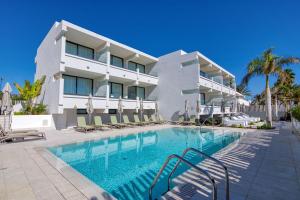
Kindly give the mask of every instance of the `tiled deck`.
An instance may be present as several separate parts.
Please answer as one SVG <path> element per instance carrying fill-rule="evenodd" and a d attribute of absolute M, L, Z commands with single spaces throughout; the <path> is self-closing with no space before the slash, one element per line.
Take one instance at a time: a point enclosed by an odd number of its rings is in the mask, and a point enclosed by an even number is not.
<path fill-rule="evenodd" d="M 132 129 L 109 131 L 101 133 L 97 132 L 88 134 L 76 133 L 73 131 L 47 131 L 47 140 L 39 141 L 34 141 L 0 145 L 0 199 L 20 199 L 24 200 L 29 199 L 70 199 L 74 200 L 81 199 L 111 199 L 113 198 L 86 179 L 65 167 L 63 163 L 59 162 L 55 162 L 39 147 L 42 147 L 99 138 L 142 131 L 146 129 L 154 129 L 154 127 L 142 127 Z M 220 158 L 230 169 L 231 181 L 231 195 L 233 200 L 240 199 L 299 199 L 300 193 L 300 144 L 299 139 L 288 131 L 288 125 L 282 124 L 280 130 L 266 131 L 257 131 L 249 133 L 245 136 L 239 142 L 220 152 L 216 156 Z M 203 194 L 209 195 L 206 188 L 199 189 L 197 182 L 193 178 L 199 176 L 191 171 L 176 180 L 179 181 L 185 180 L 189 176 L 190 184 L 186 187 L 174 188 L 186 195 L 184 198 L 174 192 L 166 197 L 177 199 L 195 199 L 202 198 Z M 224 195 L 222 193 L 224 187 L 221 182 L 218 186 L 219 195 L 219 199 L 223 199 Z M 215 167 L 216 171 L 212 172 L 217 179 L 221 178 L 223 174 L 217 173 L 219 168 Z M 205 162 L 201 165 L 206 166 L 212 163 Z M 191 189 L 196 184 L 195 190 L 191 193 Z M 163 126 L 156 126 L 157 130 Z"/>

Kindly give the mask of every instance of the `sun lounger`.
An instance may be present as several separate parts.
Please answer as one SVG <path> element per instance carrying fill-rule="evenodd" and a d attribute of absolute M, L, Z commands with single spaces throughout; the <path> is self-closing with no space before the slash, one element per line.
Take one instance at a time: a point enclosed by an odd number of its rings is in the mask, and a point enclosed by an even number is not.
<path fill-rule="evenodd" d="M 102 130 L 108 129 L 110 126 L 106 124 L 104 124 L 103 125 L 101 116 L 94 116 L 94 125 L 95 129 L 99 129 Z"/>
<path fill-rule="evenodd" d="M 159 121 L 162 123 L 167 123 L 167 121 L 162 117 L 163 116 L 159 114 L 158 118 L 159 116 Z"/>
<path fill-rule="evenodd" d="M 161 122 L 157 120 L 156 116 L 154 115 L 156 114 L 152 114 L 151 117 L 151 122 L 155 124 L 161 124 Z"/>
<path fill-rule="evenodd" d="M 244 126 L 242 127 L 248 126 L 248 122 L 244 120 L 234 120 L 227 118 L 229 117 L 224 117 L 223 120 L 224 125 L 226 126 L 230 126 L 234 125 L 239 126 Z"/>
<path fill-rule="evenodd" d="M 144 122 L 148 124 L 153 124 L 153 122 L 151 122 L 147 115 L 144 115 Z"/>
<path fill-rule="evenodd" d="M 171 121 L 172 124 L 180 125 L 184 125 L 184 116 L 179 116 L 178 120 L 176 121 Z"/>
<path fill-rule="evenodd" d="M 24 132 L 21 132 L 21 130 L 15 131 L 11 131 L 5 132 L 0 126 L 0 143 L 4 142 L 8 140 L 12 140 L 20 138 L 24 139 L 27 138 L 41 138 L 46 139 L 46 136 L 44 132 L 39 131 L 35 130 L 31 131 L 28 130 Z"/>
<path fill-rule="evenodd" d="M 123 128 L 127 126 L 129 126 L 123 123 L 118 123 L 117 118 L 115 115 L 112 115 L 110 116 L 111 124 L 110 123 L 111 127 L 116 128 Z"/>
<path fill-rule="evenodd" d="M 251 117 L 248 115 L 244 113 L 239 113 L 238 117 L 239 116 L 245 118 L 253 120 L 251 121 L 253 122 L 259 122 L 260 121 L 260 117 Z"/>
<path fill-rule="evenodd" d="M 90 131 L 95 130 L 95 127 L 88 125 L 86 123 L 85 117 L 82 116 L 78 116 L 77 119 L 77 127 L 75 127 L 75 130 L 82 132 L 88 133 L 86 132 Z"/>
<path fill-rule="evenodd" d="M 142 126 L 147 124 L 148 123 L 141 122 L 138 116 L 139 115 L 134 115 L 134 121 L 137 125 Z"/>
<path fill-rule="evenodd" d="M 123 115 L 123 123 L 129 126 L 133 126 L 138 125 L 138 124 L 134 122 L 130 122 L 128 116 L 127 115 Z"/>

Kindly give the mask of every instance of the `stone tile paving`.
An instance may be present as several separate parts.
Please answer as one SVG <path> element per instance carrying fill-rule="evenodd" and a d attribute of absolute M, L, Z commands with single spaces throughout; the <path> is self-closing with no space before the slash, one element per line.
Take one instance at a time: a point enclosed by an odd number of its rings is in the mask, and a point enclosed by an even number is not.
<path fill-rule="evenodd" d="M 278 200 L 285 199 L 296 200 L 300 199 L 300 148 L 300 143 L 299 138 L 291 133 L 290 128 L 288 123 L 276 123 L 277 129 L 269 131 L 257 131 L 246 134 L 240 141 L 215 155 L 219 159 L 228 166 L 230 174 L 230 187 L 231 199 L 263 200 L 267 199 Z M 180 194 L 194 193 L 197 188 L 189 187 L 182 187 L 185 183 L 184 178 L 193 172 L 193 169 L 174 181 L 181 184 L 172 191 L 165 195 L 165 199 L 189 199 Z M 218 193 L 218 199 L 225 199 L 224 184 L 224 175 L 215 172 L 222 170 L 210 162 L 206 161 L 198 165 L 207 169 L 217 181 Z M 210 184 L 203 189 L 198 189 L 198 191 L 191 199 L 207 199 L 211 195 Z M 193 178 L 189 178 L 189 182 L 195 185 L 207 184 L 207 182 L 197 180 L 201 176 L 193 174 Z"/>
<path fill-rule="evenodd" d="M 77 133 L 72 130 L 59 131 L 47 130 L 47 140 L 42 140 L 0 145 L 0 200 L 37 199 L 37 200 L 50 199 L 68 199 L 72 200 L 87 199 L 114 199 L 98 187 L 66 167 L 55 158 L 51 157 L 41 149 L 41 147 L 101 138 L 126 134 L 165 127 L 171 127 L 168 125 L 163 126 L 145 127 L 101 132 L 96 132 L 87 134 Z M 251 200 L 258 199 L 299 199 L 300 195 L 300 140 L 290 132 L 288 123 L 279 123 L 278 129 L 270 131 L 255 131 L 247 134 L 238 142 L 219 152 L 215 156 L 221 160 L 229 167 L 230 173 L 231 199 L 247 199 Z M 202 199 L 206 194 L 206 199 L 209 199 L 209 185 L 204 186 L 200 185 L 197 178 L 201 177 L 197 172 L 191 170 L 174 181 L 186 187 L 175 187 L 178 192 L 173 194 L 169 193 L 166 197 L 170 199 Z M 219 199 L 224 199 L 224 188 L 223 175 L 221 169 L 217 166 L 210 162 L 206 161 L 201 164 L 202 167 L 207 169 L 216 179 L 218 183 L 218 191 Z M 189 185 L 185 184 L 190 181 Z"/>

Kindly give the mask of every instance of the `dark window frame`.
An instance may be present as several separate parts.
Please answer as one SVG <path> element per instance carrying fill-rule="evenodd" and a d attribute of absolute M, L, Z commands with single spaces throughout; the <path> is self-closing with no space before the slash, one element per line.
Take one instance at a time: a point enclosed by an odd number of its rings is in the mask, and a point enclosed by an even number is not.
<path fill-rule="evenodd" d="M 86 115 L 87 114 L 87 110 L 85 109 L 77 109 L 76 113 L 79 115 L 84 114 L 82 115 Z"/>
<path fill-rule="evenodd" d="M 144 99 L 145 101 L 146 93 L 145 87 L 134 86 L 130 86 L 130 87 L 134 87 L 135 89 L 135 97 L 136 95 L 135 100 L 137 96 L 137 92 L 138 88 L 142 88 L 144 91 L 144 96 L 143 101 Z M 128 96 L 128 99 L 132 99 L 134 98 L 129 98 Z"/>
<path fill-rule="evenodd" d="M 90 60 L 95 60 L 95 53 L 94 49 L 80 44 L 73 42 L 67 40 L 66 43 L 66 44 L 69 43 L 76 45 L 76 56 L 78 56 L 84 58 L 86 57 L 79 56 L 79 50 L 78 46 L 79 46 L 92 50 L 93 54 L 93 58 Z M 67 54 L 66 50 L 65 48 L 65 51 Z M 88 58 L 87 58 L 85 59 L 90 59 Z M 73 55 L 72 53 L 71 55 Z"/>
<path fill-rule="evenodd" d="M 206 104 L 206 94 L 204 93 L 200 93 L 200 105 L 207 105 Z M 204 100 L 203 104 L 202 103 L 201 99 L 202 100 L 201 96 L 202 97 L 203 94 Z"/>
<path fill-rule="evenodd" d="M 122 85 L 121 86 L 121 98 L 123 98 L 124 93 L 123 89 L 124 90 L 123 86 L 124 87 L 122 83 L 113 82 L 109 82 L 109 87 L 110 87 L 109 91 L 110 89 L 109 98 L 111 98 L 116 99 L 120 97 L 111 97 L 112 91 L 112 84 Z"/>
<path fill-rule="evenodd" d="M 146 66 L 142 64 L 131 61 L 129 61 L 128 64 L 131 63 L 133 63 L 135 66 L 135 71 L 137 71 L 138 67 L 138 65 L 140 65 L 144 67 L 144 72 L 139 72 L 145 74 L 146 74 Z M 131 71 L 133 71 L 132 69 Z M 129 70 L 130 70 L 130 69 L 129 68 Z"/>
<path fill-rule="evenodd" d="M 113 115 L 117 114 L 117 109 L 109 109 L 108 112 L 108 114 Z"/>
<path fill-rule="evenodd" d="M 75 94 L 69 93 L 65 93 L 65 92 L 64 90 L 64 94 L 69 95 L 86 96 L 90 96 L 88 95 L 83 95 L 81 94 L 79 95 L 77 89 L 78 91 L 78 85 L 77 81 L 78 83 L 78 78 L 90 80 L 92 81 L 92 85 L 91 90 L 91 92 L 92 90 L 91 95 L 94 96 L 94 80 L 92 79 L 87 78 L 83 77 L 75 76 L 71 75 L 63 74 L 63 77 L 66 76 L 75 78 L 76 91 Z"/>
<path fill-rule="evenodd" d="M 122 67 L 119 68 L 124 68 L 124 59 L 122 57 L 116 56 L 111 54 L 110 57 L 110 65 L 117 67 L 120 67 L 118 66 L 113 65 L 112 61 L 113 59 L 111 58 L 115 57 L 118 58 L 122 60 Z"/>

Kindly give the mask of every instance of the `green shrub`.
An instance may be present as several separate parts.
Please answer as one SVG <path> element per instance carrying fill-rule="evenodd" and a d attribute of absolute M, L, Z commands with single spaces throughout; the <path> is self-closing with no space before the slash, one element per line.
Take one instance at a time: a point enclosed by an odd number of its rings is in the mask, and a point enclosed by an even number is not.
<path fill-rule="evenodd" d="M 47 111 L 46 107 L 47 109 L 46 105 L 42 104 L 36 104 L 32 109 L 32 114 L 35 115 L 39 115 L 46 114 L 47 112 Z"/>
<path fill-rule="evenodd" d="M 31 112 L 29 112 L 23 109 L 22 110 L 18 112 L 14 112 L 14 115 L 40 115 L 47 114 L 47 109 L 46 105 L 42 104 L 38 104 L 34 105 Z"/>
<path fill-rule="evenodd" d="M 255 123 L 254 122 L 250 122 L 249 125 L 254 125 Z"/>
<path fill-rule="evenodd" d="M 262 126 L 257 126 L 257 129 L 273 129 L 273 127 L 269 124 L 265 124 L 267 123 L 263 124 Z"/>
<path fill-rule="evenodd" d="M 297 106 L 293 108 L 292 107 L 291 112 L 292 116 L 299 121 L 300 121 L 300 106 Z"/>

